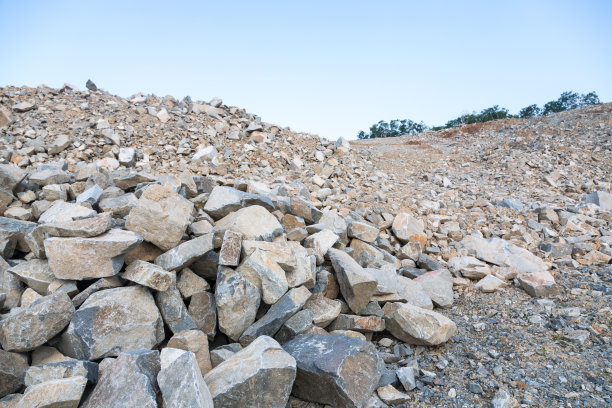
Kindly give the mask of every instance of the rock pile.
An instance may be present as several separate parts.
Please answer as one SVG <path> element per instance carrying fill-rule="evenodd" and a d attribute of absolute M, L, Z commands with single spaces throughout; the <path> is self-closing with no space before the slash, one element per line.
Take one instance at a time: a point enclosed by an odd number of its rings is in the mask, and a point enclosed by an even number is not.
<path fill-rule="evenodd" d="M 382 407 L 411 403 L 410 391 L 423 388 L 432 376 L 420 369 L 414 355 L 425 347 L 452 344 L 460 329 L 450 315 L 459 296 L 472 286 L 486 294 L 517 286 L 537 299 L 559 292 L 554 270 L 565 265 L 610 263 L 609 194 L 604 189 L 588 195 L 575 211 L 539 206 L 529 224 L 495 235 L 439 210 L 441 202 L 394 209 L 385 196 L 391 178 L 380 171 L 371 172 L 370 153 L 357 153 L 345 139 L 334 143 L 262 122 L 255 116 L 216 100 L 207 103 L 139 95 L 126 99 L 104 93 L 89 81 L 85 92 L 68 85 L 60 89 L 3 88 L 0 94 L 2 110 L 0 181 L 0 401 L 0 406 L 125 407 L 269 407 L 304 406 L 304 401 L 341 407 Z M 513 202 L 500 203 L 511 211 L 529 211 Z M 489 203 L 471 203 L 473 211 Z M 583 238 L 569 238 L 578 230 Z"/>

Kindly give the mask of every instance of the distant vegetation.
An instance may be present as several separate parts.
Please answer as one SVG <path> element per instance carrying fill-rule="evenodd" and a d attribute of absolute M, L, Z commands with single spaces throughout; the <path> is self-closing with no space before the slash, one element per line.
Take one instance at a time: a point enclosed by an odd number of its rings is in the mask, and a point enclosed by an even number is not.
<path fill-rule="evenodd" d="M 362 131 L 358 132 L 358 139 L 368 139 L 386 137 L 395 137 L 405 135 L 411 135 L 423 132 L 427 130 L 438 130 L 460 126 L 466 124 L 481 123 L 499 119 L 512 118 L 531 118 L 574 109 L 582 108 L 587 106 L 596 105 L 601 103 L 598 96 L 594 91 L 587 94 L 579 94 L 575 92 L 568 91 L 562 93 L 558 99 L 553 101 L 548 102 L 541 107 L 535 104 L 530 105 L 520 110 L 518 115 L 509 114 L 509 110 L 498 105 L 484 109 L 479 112 L 473 112 L 469 114 L 465 114 L 449 121 L 443 126 L 436 126 L 431 128 L 426 125 L 422 121 L 418 123 L 408 119 L 400 120 L 391 120 L 390 122 L 380 121 L 370 127 L 368 132 Z"/>

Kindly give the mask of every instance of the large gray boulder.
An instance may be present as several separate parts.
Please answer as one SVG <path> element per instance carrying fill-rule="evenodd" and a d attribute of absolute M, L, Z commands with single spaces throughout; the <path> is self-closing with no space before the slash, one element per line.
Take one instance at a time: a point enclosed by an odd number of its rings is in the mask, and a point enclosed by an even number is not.
<path fill-rule="evenodd" d="M 209 233 L 183 243 L 157 257 L 155 263 L 166 270 L 171 271 L 178 270 L 188 266 L 195 261 L 214 249 L 213 233 Z"/>
<path fill-rule="evenodd" d="M 254 322 L 261 299 L 259 292 L 255 286 L 245 278 L 235 271 L 226 267 L 219 267 L 215 290 L 215 301 L 217 308 L 219 330 L 233 340 L 237 341 L 246 329 Z"/>
<path fill-rule="evenodd" d="M 164 338 L 163 322 L 152 295 L 146 288 L 139 286 L 132 286 L 103 290 L 92 294 L 75 313 L 66 331 L 61 337 L 60 350 L 68 356 L 82 360 L 93 360 L 111 356 L 117 356 L 119 353 L 141 349 L 151 349 L 161 342 Z"/>
<path fill-rule="evenodd" d="M 28 368 L 28 359 L 26 354 L 8 352 L 0 349 L 0 398 L 17 391 L 24 385 L 24 378 L 26 371 Z"/>
<path fill-rule="evenodd" d="M 249 344 L 262 335 L 274 336 L 285 322 L 302 308 L 311 295 L 309 290 L 302 286 L 297 288 L 292 289 L 282 297 L 274 304 L 270 308 L 264 316 L 258 320 L 245 331 L 240 338 L 240 343 L 244 346 Z"/>
<path fill-rule="evenodd" d="M 165 291 L 159 291 L 155 292 L 155 299 L 164 321 L 173 333 L 178 333 L 185 330 L 197 329 L 197 327 L 194 321 L 190 315 L 178 289 L 174 286 Z"/>
<path fill-rule="evenodd" d="M 214 408 L 213 401 L 209 390 L 203 378 L 197 363 L 195 355 L 192 352 L 168 347 L 163 349 L 160 356 L 161 362 L 161 369 L 157 376 L 158 384 L 162 395 L 163 401 L 165 407 L 203 408 Z"/>
<path fill-rule="evenodd" d="M 308 334 L 299 336 L 284 345 L 284 349 L 295 358 L 297 365 L 297 374 L 292 393 L 296 397 L 306 400 L 338 407 L 363 407 L 366 402 L 378 384 L 384 368 L 384 363 L 373 344 L 357 338 L 333 335 Z"/>
<path fill-rule="evenodd" d="M 207 373 L 204 378 L 212 395 L 215 408 L 252 407 L 258 407 L 285 408 L 289 397 L 296 374 L 296 360 L 289 354 L 273 339 L 267 336 L 262 336 L 253 341 L 249 346 L 234 354 Z"/>
<path fill-rule="evenodd" d="M 4 350 L 21 352 L 33 350 L 42 345 L 58 334 L 67 326 L 75 312 L 73 305 L 66 293 L 57 293 L 49 296 L 42 297 L 35 301 L 25 308 L 15 308 L 0 321 L 0 342 Z"/>
<path fill-rule="evenodd" d="M 120 353 L 116 359 L 106 359 L 100 365 L 100 377 L 96 386 L 81 408 L 132 408 L 136 407 L 143 408 L 157 408 L 156 392 L 157 388 L 157 375 L 160 370 L 160 361 L 159 352 L 155 350 L 137 350 L 132 352 Z"/>

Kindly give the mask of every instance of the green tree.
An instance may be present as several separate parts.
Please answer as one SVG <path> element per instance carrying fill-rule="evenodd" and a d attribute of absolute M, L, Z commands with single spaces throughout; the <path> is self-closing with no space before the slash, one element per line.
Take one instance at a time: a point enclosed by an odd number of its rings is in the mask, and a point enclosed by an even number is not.
<path fill-rule="evenodd" d="M 371 126 L 368 133 L 361 131 L 358 134 L 358 139 L 366 139 L 390 137 L 395 137 L 405 135 L 409 135 L 421 133 L 428 129 L 428 128 L 423 122 L 417 123 L 411 120 L 406 119 L 402 120 L 396 119 L 389 122 L 381 121 Z"/>
<path fill-rule="evenodd" d="M 520 118 L 531 118 L 539 116 L 541 114 L 542 110 L 543 109 L 539 108 L 537 104 L 532 104 L 520 110 L 519 115 Z"/>

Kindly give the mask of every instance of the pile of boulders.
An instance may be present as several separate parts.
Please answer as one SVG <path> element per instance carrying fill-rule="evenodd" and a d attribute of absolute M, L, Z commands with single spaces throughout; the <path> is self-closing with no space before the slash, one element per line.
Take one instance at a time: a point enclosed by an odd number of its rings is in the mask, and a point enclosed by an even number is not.
<path fill-rule="evenodd" d="M 538 298 L 558 291 L 553 274 L 558 264 L 537 255 L 559 250 L 572 261 L 608 262 L 606 249 L 591 248 L 566 254 L 561 241 L 540 244 L 523 231 L 483 235 L 476 222 L 442 213 L 436 202 L 421 202 L 421 209 L 403 208 L 393 212 L 367 203 L 384 202 L 388 176 L 375 170 L 366 153 L 355 152 L 343 138 L 334 143 L 267 124 L 217 99 L 207 103 L 139 95 L 126 99 L 106 94 L 89 85 L 86 92 L 67 85 L 60 90 L 8 88 L 2 93 L 1 129 L 0 202 L 0 407 L 154 407 L 158 406 L 283 407 L 305 401 L 341 407 L 392 406 L 408 402 L 420 371 L 410 358 L 409 347 L 438 346 L 450 341 L 459 329 L 445 314 L 462 289 L 472 288 L 491 293 L 515 285 Z M 589 230 L 595 236 L 598 218 L 542 206 L 530 226 L 538 235 Z M 585 198 L 586 208 L 610 206 L 608 192 L 600 191 Z M 491 204 L 474 202 L 468 208 L 473 212 Z M 518 235 L 531 245 L 518 245 Z"/>

